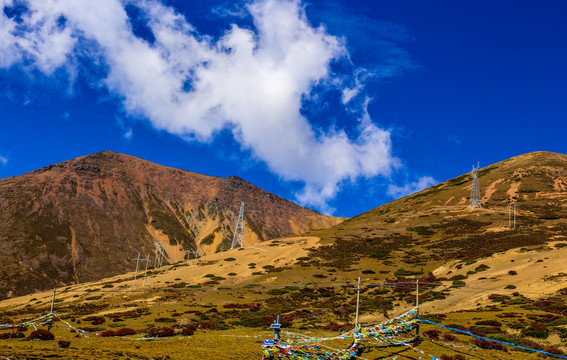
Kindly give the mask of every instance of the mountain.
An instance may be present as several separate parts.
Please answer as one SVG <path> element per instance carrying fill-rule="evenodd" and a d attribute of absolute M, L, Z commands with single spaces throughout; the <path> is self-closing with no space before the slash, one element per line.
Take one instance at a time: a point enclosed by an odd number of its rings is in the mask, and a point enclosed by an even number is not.
<path fill-rule="evenodd" d="M 567 279 L 563 261 L 567 255 L 567 229 L 564 224 L 567 171 L 567 155 L 537 152 L 515 157 L 478 170 L 483 208 L 470 208 L 468 204 L 472 181 L 471 174 L 465 174 L 385 205 L 331 227 L 311 232 L 300 237 L 280 238 L 247 247 L 208 255 L 204 260 L 178 263 L 148 272 L 143 284 L 134 281 L 134 271 L 100 280 L 56 289 L 55 312 L 74 327 L 84 327 L 101 332 L 126 327 L 147 335 L 153 326 L 170 326 L 178 332 L 188 324 L 203 325 L 190 342 L 174 340 L 176 347 L 163 340 L 151 343 L 122 341 L 110 342 L 75 338 L 76 333 L 54 327 L 57 339 L 72 340 L 73 345 L 66 354 L 77 357 L 89 352 L 95 358 L 169 356 L 183 360 L 189 354 L 206 360 L 227 357 L 225 338 L 234 341 L 229 357 L 247 359 L 259 355 L 261 341 L 256 340 L 279 315 L 283 328 L 294 333 L 333 337 L 353 328 L 357 312 L 360 324 L 376 324 L 411 309 L 419 301 L 421 318 L 452 328 L 469 331 L 477 335 L 558 354 L 565 353 L 567 313 Z M 435 358 L 495 358 L 498 350 L 490 343 L 478 343 L 463 335 L 423 322 L 420 327 L 423 337 L 416 345 Z M 0 309 L 8 324 L 36 318 L 49 312 L 55 292 L 46 291 L 0 301 Z M 28 357 L 60 356 L 62 351 L 44 342 L 5 340 L 10 345 L 0 348 L 1 355 Z M 398 347 L 366 342 L 362 357 L 370 359 L 402 356 L 418 360 L 424 353 Z M 501 355 L 511 359 L 537 359 L 541 354 L 530 354 L 508 345 Z M 517 206 L 516 228 L 508 217 L 509 204 Z M 361 283 L 359 294 L 356 288 L 358 278 Z M 344 348 L 352 342 L 345 339 Z"/>
<path fill-rule="evenodd" d="M 241 201 L 245 202 L 244 223 L 244 241 L 246 245 L 283 236 L 298 234 L 336 224 L 343 219 L 322 215 L 263 190 L 237 177 L 220 178 L 162 166 L 131 156 L 105 151 L 52 165 L 20 176 L 0 180 L 0 295 L 9 296 L 26 293 L 35 290 L 94 280 L 135 269 L 132 258 L 149 254 L 152 261 L 155 248 L 154 239 L 164 244 L 170 264 L 185 259 L 188 251 L 202 246 L 208 254 L 228 249 L 231 244 Z"/>
<path fill-rule="evenodd" d="M 456 258 L 471 259 L 512 248 L 542 244 L 551 240 L 564 239 L 567 235 L 567 224 L 562 220 L 567 214 L 567 155 L 549 152 L 531 152 L 479 169 L 478 174 L 483 207 L 471 209 L 469 205 L 472 182 L 472 174 L 464 174 L 419 192 L 394 201 L 352 218 L 331 228 L 311 233 L 324 239 L 362 242 L 372 238 L 386 252 L 409 244 L 421 247 L 423 252 L 428 252 L 431 259 L 443 260 Z M 514 207 L 510 207 L 510 227 L 509 222 L 509 205 L 516 206 L 516 228 L 514 228 Z M 348 248 L 356 248 L 353 243 Z"/>

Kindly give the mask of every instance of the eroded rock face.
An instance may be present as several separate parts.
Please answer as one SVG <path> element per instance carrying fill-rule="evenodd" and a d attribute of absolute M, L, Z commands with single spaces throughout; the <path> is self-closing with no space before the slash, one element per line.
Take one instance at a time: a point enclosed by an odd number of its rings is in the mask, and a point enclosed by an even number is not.
<path fill-rule="evenodd" d="M 246 203 L 244 230 L 246 242 L 251 243 L 327 227 L 338 223 L 341 219 L 325 216 L 269 193 L 237 177 L 221 178 L 192 173 L 184 170 L 165 167 L 126 155 L 105 151 L 49 166 L 24 175 L 0 180 L 0 297 L 24 294 L 35 290 L 98 279 L 132 270 L 135 264 L 130 260 L 138 254 L 154 254 L 154 240 L 160 240 L 166 248 L 170 262 L 184 260 L 185 251 L 203 245 L 208 253 L 230 247 L 241 200 Z"/>

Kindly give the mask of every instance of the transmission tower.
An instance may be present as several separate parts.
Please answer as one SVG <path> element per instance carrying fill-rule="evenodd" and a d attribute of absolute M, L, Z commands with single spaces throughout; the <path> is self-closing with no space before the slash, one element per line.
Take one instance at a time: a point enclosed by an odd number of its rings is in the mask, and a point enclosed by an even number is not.
<path fill-rule="evenodd" d="M 199 245 L 197 249 L 197 251 L 200 257 L 202 257 L 206 256 L 206 253 L 204 249 L 203 245 Z"/>
<path fill-rule="evenodd" d="M 482 206 L 481 204 L 480 189 L 478 177 L 478 173 L 477 172 L 479 168 L 478 162 L 476 168 L 473 164 L 472 173 L 471 171 L 472 179 L 472 184 L 470 200 L 470 207 L 473 208 L 481 208 Z"/>
<path fill-rule="evenodd" d="M 231 249 L 233 249 L 239 245 L 243 248 L 243 224 L 244 206 L 244 202 L 241 202 L 240 207 L 240 211 L 239 216 L 237 222 L 235 231 L 231 247 Z"/>
<path fill-rule="evenodd" d="M 154 239 L 154 243 L 156 248 L 155 253 L 154 265 L 154 269 L 157 268 L 161 268 L 163 260 L 167 257 L 167 252 L 164 245 L 159 241 Z"/>
<path fill-rule="evenodd" d="M 189 263 L 191 253 L 192 255 L 193 253 L 194 257 L 195 263 L 197 263 L 199 258 L 206 256 L 202 246 L 200 246 L 195 250 L 188 250 L 184 251 L 187 253 L 187 263 Z"/>

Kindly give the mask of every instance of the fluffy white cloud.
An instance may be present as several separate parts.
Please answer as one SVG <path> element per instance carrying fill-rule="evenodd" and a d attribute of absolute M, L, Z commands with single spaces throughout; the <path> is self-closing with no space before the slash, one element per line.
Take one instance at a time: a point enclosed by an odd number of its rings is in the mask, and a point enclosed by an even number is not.
<path fill-rule="evenodd" d="M 7 165 L 9 161 L 7 157 L 0 155 L 0 164 L 3 164 L 1 165 L 5 166 Z"/>
<path fill-rule="evenodd" d="M 394 198 L 398 198 L 412 194 L 420 191 L 434 185 L 438 183 L 433 177 L 429 176 L 421 176 L 417 181 L 405 184 L 404 186 L 398 186 L 393 184 L 389 185 L 387 193 Z"/>
<path fill-rule="evenodd" d="M 306 186 L 296 195 L 299 201 L 325 210 L 327 201 L 335 196 L 342 184 L 364 177 L 387 175 L 399 163 L 391 153 L 390 132 L 375 125 L 366 111 L 369 99 L 360 101 L 360 111 L 354 112 L 351 130 L 316 128 L 301 112 L 305 99 L 311 97 L 316 87 L 332 87 L 343 94 L 342 101 L 351 105 L 354 97 L 360 97 L 363 87 L 356 70 L 348 81 L 330 71 L 332 62 L 349 59 L 344 39 L 329 34 L 324 27 L 311 27 L 299 0 L 256 0 L 245 7 L 255 23 L 253 29 L 233 26 L 217 40 L 201 34 L 176 10 L 153 0 L 122 3 L 118 0 L 26 0 L 27 9 L 19 16 L 0 15 L 0 66 L 5 68 L 20 63 L 31 64 L 49 76 L 59 67 L 72 67 L 75 59 L 85 54 L 96 55 L 107 71 L 100 83 L 120 98 L 126 111 L 133 115 L 147 118 L 156 129 L 165 130 L 191 141 L 209 142 L 221 129 L 231 129 L 236 140 L 283 179 L 302 182 Z M 155 40 L 150 43 L 134 34 L 125 7 L 126 3 L 141 10 Z M 0 0 L 0 6 L 8 8 L 13 5 L 11 0 Z"/>

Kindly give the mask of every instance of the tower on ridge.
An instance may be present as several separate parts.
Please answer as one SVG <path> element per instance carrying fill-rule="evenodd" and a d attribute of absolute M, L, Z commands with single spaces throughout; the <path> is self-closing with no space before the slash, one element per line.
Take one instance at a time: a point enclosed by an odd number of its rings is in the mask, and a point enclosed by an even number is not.
<path fill-rule="evenodd" d="M 474 164 L 471 172 L 472 178 L 472 183 L 470 199 L 470 207 L 473 208 L 481 208 L 482 206 L 481 202 L 480 189 L 478 177 L 479 162 L 475 168 Z"/>
<path fill-rule="evenodd" d="M 243 220 L 244 206 L 244 202 L 241 202 L 239 216 L 237 222 L 235 231 L 232 242 L 231 249 L 233 249 L 238 246 L 243 247 Z"/>

